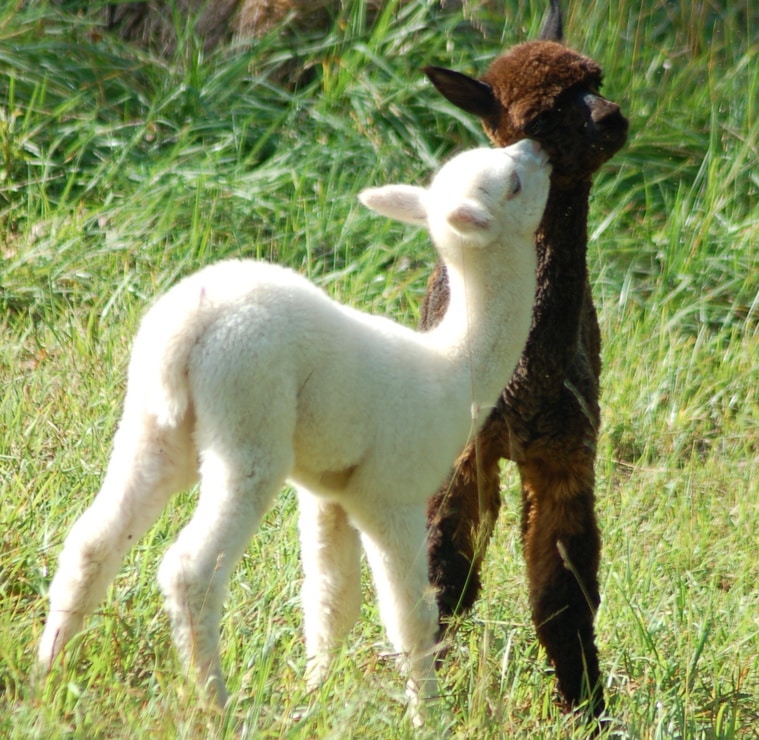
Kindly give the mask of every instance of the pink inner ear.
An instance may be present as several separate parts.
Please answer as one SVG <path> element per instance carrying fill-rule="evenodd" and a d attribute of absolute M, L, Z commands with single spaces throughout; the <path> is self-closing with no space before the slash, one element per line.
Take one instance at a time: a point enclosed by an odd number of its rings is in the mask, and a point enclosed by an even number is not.
<path fill-rule="evenodd" d="M 451 226 L 456 229 L 463 232 L 486 229 L 490 226 L 491 220 L 489 216 L 485 210 L 471 204 L 462 204 L 452 211 L 448 216 L 448 221 Z"/>

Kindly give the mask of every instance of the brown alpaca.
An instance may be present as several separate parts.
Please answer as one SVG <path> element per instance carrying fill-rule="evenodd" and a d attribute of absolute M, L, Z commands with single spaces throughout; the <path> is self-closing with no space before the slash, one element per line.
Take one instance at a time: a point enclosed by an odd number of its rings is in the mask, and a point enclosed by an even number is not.
<path fill-rule="evenodd" d="M 532 616 L 539 638 L 555 668 L 559 689 L 569 707 L 588 699 L 592 713 L 598 715 L 605 709 L 594 635 L 594 615 L 600 601 L 597 575 L 601 542 L 594 512 L 594 465 L 599 418 L 600 335 L 586 267 L 588 200 L 594 172 L 623 146 L 629 125 L 617 105 L 599 96 L 602 73 L 597 63 L 561 45 L 562 25 L 558 2 L 554 1 L 538 41 L 523 43 L 495 60 L 480 81 L 436 66 L 424 70 L 439 91 L 458 107 L 481 117 L 486 133 L 495 144 L 503 147 L 527 136 L 540 141 L 554 166 L 547 208 L 536 237 L 538 256 L 538 285 L 530 335 L 518 367 L 482 431 L 457 462 L 447 483 L 428 504 L 430 578 L 438 593 L 442 632 L 449 616 L 470 609 L 478 594 L 482 559 L 500 508 L 499 461 L 503 457 L 518 463 L 523 495 L 522 531 Z M 422 310 L 421 327 L 433 327 L 442 315 L 448 299 L 445 269 L 439 265 L 431 276 Z"/>

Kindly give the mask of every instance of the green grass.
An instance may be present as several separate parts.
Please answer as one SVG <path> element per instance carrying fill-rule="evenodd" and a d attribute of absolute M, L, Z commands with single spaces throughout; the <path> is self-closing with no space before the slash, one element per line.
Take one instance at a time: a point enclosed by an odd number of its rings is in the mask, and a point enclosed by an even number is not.
<path fill-rule="evenodd" d="M 7 737 L 192 737 L 201 736 L 398 738 L 414 734 L 404 719 L 403 686 L 383 638 L 368 576 L 364 611 L 325 688 L 313 696 L 305 694 L 294 498 L 286 492 L 254 540 L 233 581 L 224 623 L 224 664 L 235 699 L 224 717 L 201 711 L 172 650 L 154 578 L 160 555 L 192 511 L 193 492 L 182 495 L 128 557 L 108 599 L 47 682 L 34 690 L 28 680 L 46 608 L 45 595 L 64 535 L 99 487 L 120 410 L 130 341 L 149 300 L 185 274 L 222 257 L 251 256 L 289 264 L 355 306 L 415 324 L 433 258 L 425 236 L 361 212 L 354 196 L 363 187 L 395 180 L 422 181 L 452 150 L 484 142 L 477 124 L 437 96 L 418 70 L 433 62 L 476 73 L 501 49 L 536 34 L 544 3 L 510 1 L 478 33 L 452 12 L 434 12 L 422 1 L 392 7 L 373 30 L 351 2 L 329 34 L 303 39 L 297 50 L 274 36 L 247 50 L 204 55 L 191 36 L 178 63 L 167 62 L 95 33 L 88 15 L 66 16 L 45 3 L 7 3 L 0 11 L 0 388 L 0 732 Z M 591 212 L 589 259 L 604 341 L 604 425 L 599 447 L 597 496 L 604 541 L 598 635 L 614 736 L 638 738 L 759 738 L 759 228 L 759 12 L 752 2 L 591 2 L 572 5 L 565 24 L 569 42 L 597 58 L 606 70 L 605 92 L 631 117 L 630 143 L 597 177 Z M 582 737 L 583 731 L 553 705 L 552 678 L 530 624 L 518 531 L 519 493 L 515 472 L 507 465 L 503 476 L 505 504 L 486 570 L 486 591 L 440 671 L 447 707 L 422 735 L 436 735 L 448 725 L 456 737 Z M 294 59 L 312 74 L 293 92 L 270 82 L 278 63 Z"/>

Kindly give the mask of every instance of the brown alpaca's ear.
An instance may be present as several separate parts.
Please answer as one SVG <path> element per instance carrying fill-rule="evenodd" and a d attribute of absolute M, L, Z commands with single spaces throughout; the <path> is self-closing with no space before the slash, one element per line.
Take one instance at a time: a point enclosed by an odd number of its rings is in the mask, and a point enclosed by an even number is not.
<path fill-rule="evenodd" d="M 538 38 L 539 40 L 548 41 L 553 41 L 559 43 L 563 42 L 563 26 L 562 17 L 559 0 L 551 0 L 549 10 L 543 22 Z"/>
<path fill-rule="evenodd" d="M 428 66 L 423 69 L 424 72 L 440 93 L 456 106 L 469 113 L 485 118 L 497 113 L 499 106 L 494 96 L 492 88 L 489 84 L 452 70 L 434 66 Z"/>

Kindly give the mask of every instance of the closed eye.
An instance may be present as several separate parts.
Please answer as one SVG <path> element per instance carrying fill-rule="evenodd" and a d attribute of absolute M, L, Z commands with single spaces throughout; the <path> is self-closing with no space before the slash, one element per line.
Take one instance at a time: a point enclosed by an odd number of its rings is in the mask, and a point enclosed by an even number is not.
<path fill-rule="evenodd" d="M 506 196 L 507 200 L 513 199 L 515 197 L 521 192 L 522 186 L 519 176 L 516 172 L 513 172 L 510 177 Z"/>

